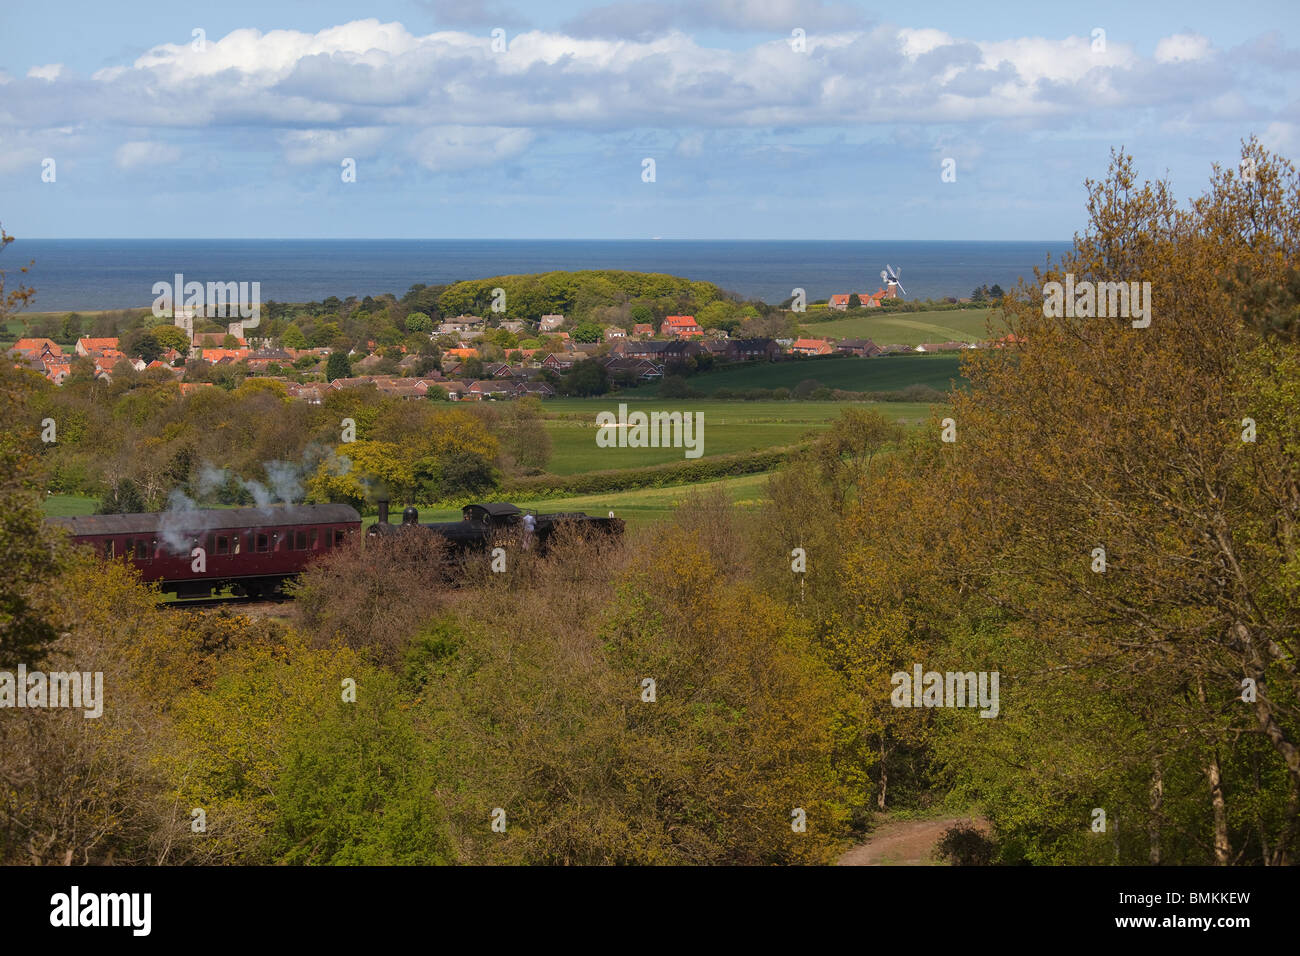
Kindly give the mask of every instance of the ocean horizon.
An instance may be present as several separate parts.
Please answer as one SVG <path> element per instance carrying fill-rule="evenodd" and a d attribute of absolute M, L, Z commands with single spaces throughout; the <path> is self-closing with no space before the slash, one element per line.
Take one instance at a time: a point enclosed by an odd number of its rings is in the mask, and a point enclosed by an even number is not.
<path fill-rule="evenodd" d="M 666 273 L 713 283 L 730 292 L 775 305 L 802 287 L 809 302 L 843 292 L 874 293 L 886 263 L 899 270 L 906 299 L 967 297 L 976 286 L 1000 284 L 1006 290 L 1073 246 L 1071 240 L 652 240 L 237 239 L 18 239 L 8 248 L 0 263 L 14 283 L 20 267 L 34 263 L 20 281 L 37 290 L 27 312 L 147 308 L 154 300 L 153 285 L 182 274 L 187 282 L 260 281 L 261 301 L 302 302 L 390 293 L 400 297 L 414 284 L 434 285 L 500 275 L 590 269 Z"/>

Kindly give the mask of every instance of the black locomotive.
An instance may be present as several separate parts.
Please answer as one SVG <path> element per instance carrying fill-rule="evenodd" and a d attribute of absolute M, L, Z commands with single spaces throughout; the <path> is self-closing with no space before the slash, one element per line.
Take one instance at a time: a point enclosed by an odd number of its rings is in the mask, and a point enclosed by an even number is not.
<path fill-rule="evenodd" d="M 539 552 L 545 552 L 551 538 L 564 527 L 582 532 L 617 536 L 623 533 L 625 525 L 622 519 L 593 517 L 581 512 L 539 513 L 504 502 L 477 503 L 466 505 L 462 510 L 462 521 L 420 523 L 417 509 L 413 507 L 404 508 L 400 525 L 389 523 L 389 502 L 380 500 L 378 520 L 367 532 L 370 536 L 403 533 L 422 533 L 436 535 L 442 539 L 451 553 L 457 555 L 489 550 L 496 543 L 512 539 L 532 548 L 534 541 Z"/>

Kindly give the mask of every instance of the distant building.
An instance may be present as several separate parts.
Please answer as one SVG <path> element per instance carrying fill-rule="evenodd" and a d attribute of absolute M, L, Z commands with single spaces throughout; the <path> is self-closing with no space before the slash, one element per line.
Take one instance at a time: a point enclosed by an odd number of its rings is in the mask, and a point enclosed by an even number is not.
<path fill-rule="evenodd" d="M 703 330 L 692 316 L 680 315 L 667 316 L 661 326 L 660 334 L 664 336 L 690 337 L 703 335 Z"/>
<path fill-rule="evenodd" d="M 837 343 L 835 347 L 836 352 L 865 357 L 873 357 L 882 354 L 880 349 L 871 339 L 846 339 Z"/>
<path fill-rule="evenodd" d="M 822 339 L 798 338 L 792 344 L 790 348 L 791 353 L 807 356 L 827 355 L 833 353 L 833 348 L 828 340 Z"/>
<path fill-rule="evenodd" d="M 731 361 L 767 360 L 772 361 L 779 359 L 782 353 L 781 346 L 773 339 L 769 338 L 729 339 L 726 344 L 726 357 Z"/>

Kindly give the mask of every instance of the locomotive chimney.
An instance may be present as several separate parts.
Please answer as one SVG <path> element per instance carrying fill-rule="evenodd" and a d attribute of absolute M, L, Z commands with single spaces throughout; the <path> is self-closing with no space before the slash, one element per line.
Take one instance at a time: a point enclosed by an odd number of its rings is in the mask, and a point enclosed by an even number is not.
<path fill-rule="evenodd" d="M 378 513 L 377 522 L 383 524 L 388 524 L 389 502 L 386 498 L 378 499 Z"/>

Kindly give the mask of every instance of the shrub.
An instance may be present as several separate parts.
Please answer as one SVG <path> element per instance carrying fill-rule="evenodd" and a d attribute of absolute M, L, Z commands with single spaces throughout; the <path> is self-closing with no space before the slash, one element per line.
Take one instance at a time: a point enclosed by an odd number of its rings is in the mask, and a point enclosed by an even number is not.
<path fill-rule="evenodd" d="M 946 830 L 936 849 L 939 857 L 954 866 L 989 866 L 997 855 L 997 845 L 983 830 L 968 824 L 956 824 Z"/>

